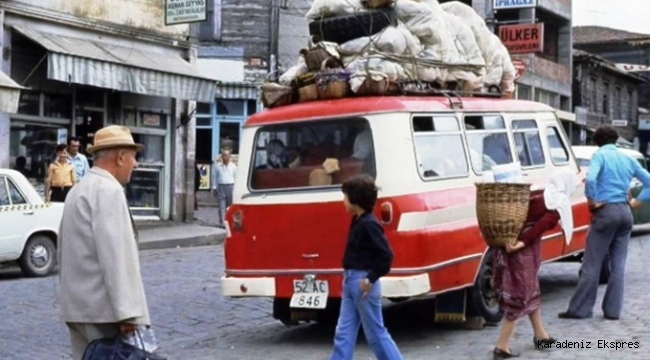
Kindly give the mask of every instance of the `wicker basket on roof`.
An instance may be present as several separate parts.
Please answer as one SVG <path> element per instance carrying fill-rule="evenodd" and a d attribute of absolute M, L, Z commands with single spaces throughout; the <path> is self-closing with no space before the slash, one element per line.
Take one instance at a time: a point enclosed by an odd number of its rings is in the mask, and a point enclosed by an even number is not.
<path fill-rule="evenodd" d="M 529 184 L 493 183 L 476 183 L 477 190 L 476 209 L 479 227 L 486 242 L 489 246 L 496 247 L 502 247 L 509 243 L 514 244 L 517 240 L 519 235 L 525 224 L 528 215 L 530 196 L 531 192 Z"/>

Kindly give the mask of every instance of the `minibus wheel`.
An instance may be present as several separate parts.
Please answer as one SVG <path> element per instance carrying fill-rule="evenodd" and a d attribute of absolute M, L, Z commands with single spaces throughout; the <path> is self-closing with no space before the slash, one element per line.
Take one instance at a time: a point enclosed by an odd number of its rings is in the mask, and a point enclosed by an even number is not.
<path fill-rule="evenodd" d="M 474 285 L 468 290 L 468 313 L 475 315 L 482 316 L 487 323 L 499 323 L 504 316 L 500 309 L 493 283 L 494 276 L 493 267 L 493 251 L 489 250 L 484 257 L 482 262 Z"/>

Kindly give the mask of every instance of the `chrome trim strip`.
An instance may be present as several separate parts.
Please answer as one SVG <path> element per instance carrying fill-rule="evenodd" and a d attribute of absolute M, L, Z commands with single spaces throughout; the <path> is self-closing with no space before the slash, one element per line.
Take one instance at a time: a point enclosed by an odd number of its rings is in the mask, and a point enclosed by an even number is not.
<path fill-rule="evenodd" d="M 338 275 L 342 274 L 344 270 L 341 268 L 337 268 L 333 269 L 303 269 L 273 270 L 269 269 L 255 270 L 225 270 L 226 276 L 251 275 L 261 275 L 265 276 L 284 275 L 302 275 L 306 273 L 325 275 Z M 423 267 L 403 268 L 393 268 L 388 275 L 398 275 L 415 274 L 437 270 L 451 266 L 460 263 L 483 257 L 483 253 L 477 253 L 449 260 L 444 262 Z"/>

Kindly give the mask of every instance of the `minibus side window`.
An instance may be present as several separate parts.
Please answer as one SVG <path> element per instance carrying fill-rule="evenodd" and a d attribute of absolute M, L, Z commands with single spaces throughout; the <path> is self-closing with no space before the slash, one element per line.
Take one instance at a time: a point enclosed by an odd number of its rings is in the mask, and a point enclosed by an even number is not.
<path fill-rule="evenodd" d="M 545 164 L 545 158 L 541 140 L 537 123 L 533 120 L 516 120 L 512 122 L 514 138 L 518 157 L 522 167 L 533 167 L 540 166 Z"/>
<path fill-rule="evenodd" d="M 372 132 L 367 120 L 360 118 L 349 118 L 340 120 L 325 120 L 298 122 L 264 126 L 257 131 L 250 173 L 249 186 L 250 190 L 281 190 L 301 188 L 322 187 L 339 185 L 349 177 L 363 173 L 376 177 L 375 156 Z"/>
<path fill-rule="evenodd" d="M 564 164 L 569 162 L 569 154 L 566 147 L 563 142 L 559 131 L 557 127 L 553 126 L 547 128 L 547 139 L 552 162 L 557 165 L 558 164 Z"/>
<path fill-rule="evenodd" d="M 429 179 L 455 177 L 459 177 L 468 175 L 469 169 L 466 157 L 460 126 L 457 118 L 453 115 L 443 116 L 414 116 L 412 120 L 415 150 L 418 167 L 418 172 L 423 179 Z"/>
<path fill-rule="evenodd" d="M 465 126 L 472 164 L 474 171 L 478 173 L 489 170 L 495 165 L 508 164 L 513 162 L 512 154 L 504 119 L 498 115 L 465 115 L 464 120 Z"/>

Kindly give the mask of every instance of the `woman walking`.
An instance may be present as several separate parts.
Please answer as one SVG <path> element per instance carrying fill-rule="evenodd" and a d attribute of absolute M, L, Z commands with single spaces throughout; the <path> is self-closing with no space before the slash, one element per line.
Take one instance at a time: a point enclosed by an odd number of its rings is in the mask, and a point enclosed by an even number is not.
<path fill-rule="evenodd" d="M 549 335 L 543 324 L 540 309 L 541 295 L 538 274 L 541 264 L 540 248 L 542 235 L 547 231 L 554 228 L 560 220 L 567 242 L 572 238 L 573 230 L 573 221 L 570 197 L 577 187 L 578 180 L 575 174 L 567 170 L 562 170 L 552 175 L 544 191 L 535 191 L 531 193 L 530 205 L 526 223 L 516 243 L 507 245 L 504 249 L 495 249 L 495 271 L 494 284 L 500 304 L 501 309 L 504 314 L 504 320 L 499 338 L 493 353 L 493 359 L 497 360 L 517 357 L 521 355 L 510 350 L 509 341 L 515 331 L 517 319 L 528 316 L 534 331 L 534 336 L 533 340 L 535 348 L 542 349 L 558 341 Z"/>
<path fill-rule="evenodd" d="M 57 160 L 50 164 L 46 184 L 45 194 L 46 202 L 64 202 L 71 187 L 76 184 L 76 173 L 75 168 L 68 160 L 67 147 L 65 144 L 61 144 L 56 147 Z"/>

